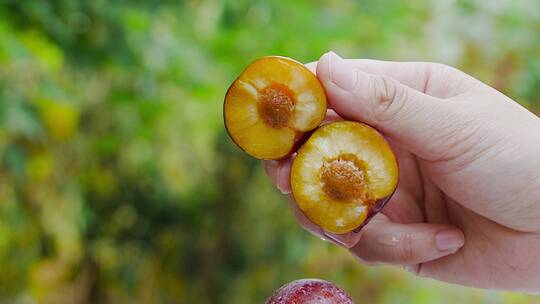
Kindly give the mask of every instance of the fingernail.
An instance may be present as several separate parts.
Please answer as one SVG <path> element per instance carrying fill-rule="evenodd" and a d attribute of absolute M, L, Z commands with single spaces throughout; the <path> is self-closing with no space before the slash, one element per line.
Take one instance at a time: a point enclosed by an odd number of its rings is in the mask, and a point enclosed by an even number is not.
<path fill-rule="evenodd" d="M 266 173 L 269 177 L 273 184 L 277 187 L 280 192 L 282 190 L 280 189 L 279 188 L 279 171 L 278 173 L 279 167 L 279 162 L 277 161 L 272 160 L 270 161 L 265 161 L 264 164 L 264 168 Z"/>
<path fill-rule="evenodd" d="M 357 75 L 354 69 L 349 66 L 341 57 L 330 50 L 329 55 L 329 70 L 330 80 L 339 87 L 347 91 L 353 90 L 356 84 L 357 79 Z"/>
<path fill-rule="evenodd" d="M 328 239 L 327 240 L 338 246 L 346 248 L 349 248 L 350 246 L 347 241 L 347 237 L 338 235 L 335 235 L 330 233 L 324 232 L 324 237 Z"/>
<path fill-rule="evenodd" d="M 332 238 L 328 237 L 322 237 L 322 239 L 331 243 L 339 247 L 347 247 L 344 244 Z"/>
<path fill-rule="evenodd" d="M 263 162 L 264 166 L 263 166 L 267 175 L 268 175 L 273 181 L 275 176 L 277 165 L 278 167 L 278 162 L 273 160 L 269 160 L 271 161 L 265 161 Z"/>
<path fill-rule="evenodd" d="M 279 191 L 283 194 L 288 194 L 292 191 L 288 189 L 283 189 L 280 187 L 281 183 L 280 178 L 280 174 L 279 170 L 280 170 L 279 162 L 277 161 L 272 160 L 270 161 L 265 161 L 263 166 L 267 175 L 268 175 Z"/>
<path fill-rule="evenodd" d="M 281 171 L 283 167 L 282 164 L 275 169 L 276 174 L 275 176 L 276 186 L 279 191 L 283 194 L 289 194 L 291 191 L 289 189 L 283 188 L 282 174 Z"/>
<path fill-rule="evenodd" d="M 289 182 L 290 176 L 289 171 L 291 164 L 291 159 L 287 159 L 286 161 L 281 163 L 278 167 L 276 171 L 277 189 L 283 194 L 289 194 L 293 191 L 292 190 L 290 186 L 290 180 Z"/>
<path fill-rule="evenodd" d="M 461 231 L 456 229 L 447 230 L 441 231 L 436 234 L 436 245 L 438 250 L 443 251 L 452 251 L 454 252 L 464 245 L 464 237 Z"/>
<path fill-rule="evenodd" d="M 329 242 L 337 246 L 342 247 L 343 247 L 343 245 L 337 242 L 333 239 L 326 237 L 328 236 L 323 235 L 319 235 L 319 238 L 324 241 Z"/>
<path fill-rule="evenodd" d="M 289 189 L 284 189 L 278 185 L 277 187 L 278 189 L 281 193 L 287 195 L 285 194 L 290 194 L 292 191 Z"/>
<path fill-rule="evenodd" d="M 277 166 L 277 168 L 275 170 L 275 180 L 277 189 L 283 194 L 283 192 L 280 186 L 281 184 L 280 176 L 281 176 L 280 172 L 281 166 Z"/>

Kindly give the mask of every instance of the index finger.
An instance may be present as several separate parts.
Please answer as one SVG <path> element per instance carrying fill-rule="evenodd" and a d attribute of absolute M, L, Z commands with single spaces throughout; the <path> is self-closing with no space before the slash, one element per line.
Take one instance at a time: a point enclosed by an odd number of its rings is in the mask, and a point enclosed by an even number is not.
<path fill-rule="evenodd" d="M 430 62 L 407 62 L 387 61 L 368 59 L 345 59 L 345 61 L 354 67 L 371 74 L 388 76 L 411 88 L 434 97 L 441 98 L 446 98 L 454 95 L 462 91 L 476 81 L 474 78 L 452 67 L 443 64 Z M 311 71 L 315 73 L 318 61 L 304 64 Z"/>

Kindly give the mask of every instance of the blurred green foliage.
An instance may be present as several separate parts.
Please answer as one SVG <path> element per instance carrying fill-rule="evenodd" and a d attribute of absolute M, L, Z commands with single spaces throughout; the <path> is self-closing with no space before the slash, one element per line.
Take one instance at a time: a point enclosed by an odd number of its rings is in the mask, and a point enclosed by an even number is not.
<path fill-rule="evenodd" d="M 261 303 L 281 284 L 301 277 L 318 277 L 333 281 L 348 290 L 359 303 L 369 303 L 534 303 L 534 298 L 521 295 L 473 290 L 420 279 L 396 269 L 362 267 L 345 252 L 308 235 L 297 226 L 282 197 L 270 186 L 257 162 L 242 153 L 229 141 L 222 124 L 222 98 L 230 82 L 253 58 L 270 54 L 289 56 L 306 62 L 315 60 L 329 48 L 345 56 L 401 60 L 438 61 L 454 65 L 492 85 L 533 110 L 540 111 L 540 3 L 536 1 L 443 0 L 431 1 L 260 0 L 120 1 L 31 1 L 3 0 L 0 9 L 0 303 Z"/>

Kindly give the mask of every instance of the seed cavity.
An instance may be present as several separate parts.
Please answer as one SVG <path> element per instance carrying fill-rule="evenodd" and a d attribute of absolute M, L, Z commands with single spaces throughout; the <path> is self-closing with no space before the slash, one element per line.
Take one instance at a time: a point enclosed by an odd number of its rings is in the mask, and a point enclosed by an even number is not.
<path fill-rule="evenodd" d="M 259 112 L 262 119 L 269 126 L 277 129 L 287 127 L 292 119 L 295 102 L 295 95 L 287 86 L 277 83 L 273 83 L 264 88 L 260 93 L 259 98 Z"/>
<path fill-rule="evenodd" d="M 321 168 L 321 179 L 323 191 L 331 198 L 337 201 L 345 202 L 359 201 L 366 205 L 371 205 L 374 201 L 369 190 L 369 182 L 366 169 L 366 164 L 361 160 L 352 154 L 343 154 L 336 158 L 326 160 Z"/>

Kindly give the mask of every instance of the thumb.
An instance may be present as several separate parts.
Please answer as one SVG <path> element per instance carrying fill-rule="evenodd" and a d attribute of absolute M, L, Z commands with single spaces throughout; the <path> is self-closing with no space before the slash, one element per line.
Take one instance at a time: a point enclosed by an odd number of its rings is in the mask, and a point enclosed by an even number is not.
<path fill-rule="evenodd" d="M 331 107 L 341 116 L 347 119 L 361 121 L 375 127 L 403 147 L 421 157 L 428 159 L 438 159 L 442 157 L 457 132 L 463 129 L 467 115 L 456 105 L 438 98 L 430 96 L 411 88 L 388 76 L 371 74 L 354 67 L 334 53 L 330 52 L 322 56 L 317 66 L 317 75 L 324 87 Z"/>

